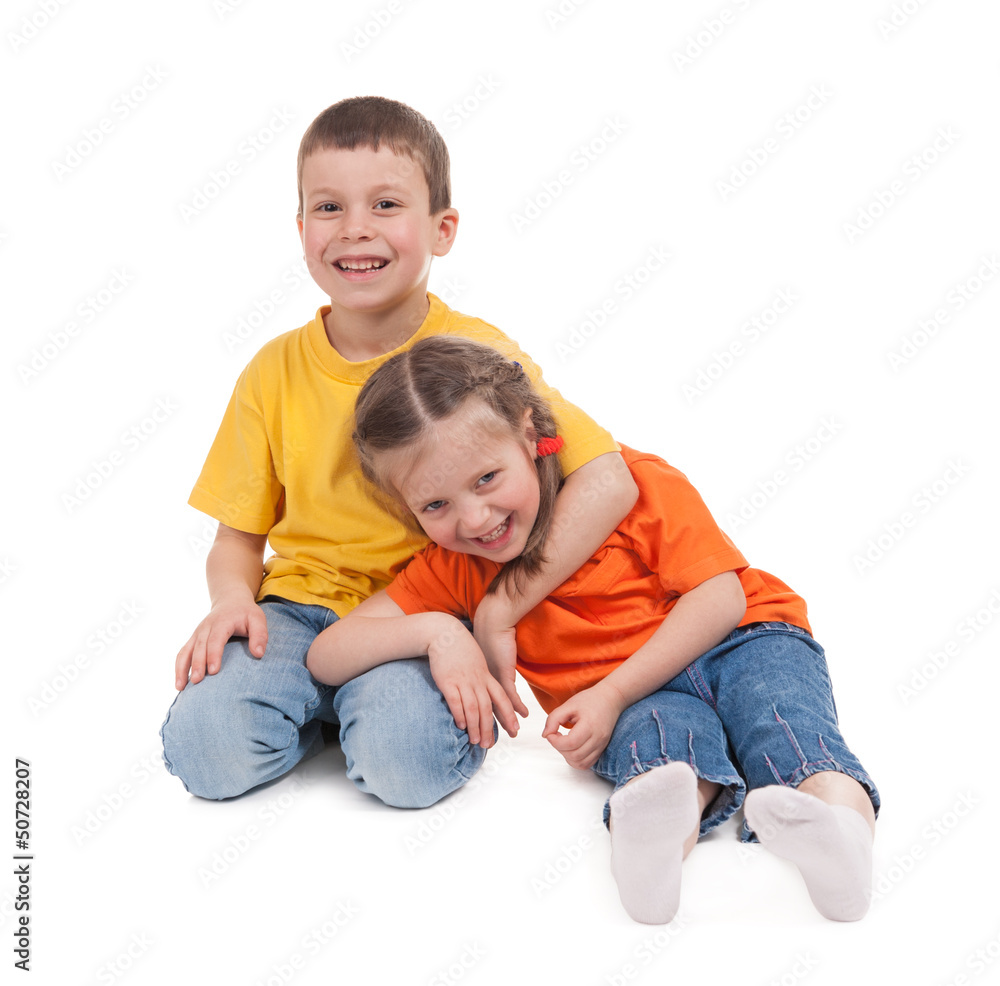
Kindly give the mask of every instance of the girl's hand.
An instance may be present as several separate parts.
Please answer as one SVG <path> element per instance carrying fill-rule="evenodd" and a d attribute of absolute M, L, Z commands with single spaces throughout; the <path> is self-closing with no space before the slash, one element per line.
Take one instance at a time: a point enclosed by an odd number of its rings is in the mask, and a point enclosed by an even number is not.
<path fill-rule="evenodd" d="M 547 719 L 542 735 L 561 754 L 570 766 L 581 769 L 591 768 L 607 746 L 619 717 L 625 706 L 621 704 L 621 697 L 611 688 L 602 687 L 602 682 L 578 693 L 551 712 Z M 559 733 L 559 726 L 570 727 L 570 732 L 566 736 Z"/>
<path fill-rule="evenodd" d="M 509 735 L 515 736 L 518 730 L 518 721 L 510 700 L 501 685 L 491 674 L 482 651 L 471 634 L 457 621 L 452 620 L 447 628 L 430 641 L 428 654 L 432 676 L 445 699 L 458 727 L 467 731 L 471 743 L 488 750 L 494 743 L 493 713 Z"/>
<path fill-rule="evenodd" d="M 505 613 L 503 603 L 496 594 L 483 599 L 478 607 L 474 622 L 474 635 L 494 679 L 500 683 L 509 703 L 521 717 L 527 717 L 529 711 L 516 690 L 516 622 L 509 613 Z"/>
<path fill-rule="evenodd" d="M 193 684 L 202 680 L 206 674 L 213 675 L 219 670 L 222 650 L 233 635 L 247 637 L 251 655 L 256 658 L 263 657 L 268 638 L 266 617 L 263 610 L 250 598 L 235 597 L 219 601 L 202 621 L 177 655 L 175 666 L 175 686 L 178 691 L 183 690 L 189 680 Z"/>

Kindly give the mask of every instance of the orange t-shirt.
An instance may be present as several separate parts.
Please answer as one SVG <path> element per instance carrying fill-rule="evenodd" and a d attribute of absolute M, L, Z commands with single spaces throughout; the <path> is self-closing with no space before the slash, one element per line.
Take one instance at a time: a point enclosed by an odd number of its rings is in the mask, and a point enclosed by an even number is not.
<path fill-rule="evenodd" d="M 603 678 L 631 656 L 654 633 L 680 596 L 715 575 L 736 570 L 747 596 L 747 611 L 740 625 L 771 621 L 791 623 L 810 632 L 804 600 L 776 577 L 752 567 L 718 526 L 697 491 L 682 473 L 658 457 L 622 447 L 622 454 L 640 490 L 636 506 L 591 558 L 577 572 L 527 614 L 517 625 L 517 667 L 547 712 Z M 449 551 L 432 544 L 416 555 L 385 591 L 407 613 L 442 611 L 472 619 L 500 565 L 485 558 Z"/>

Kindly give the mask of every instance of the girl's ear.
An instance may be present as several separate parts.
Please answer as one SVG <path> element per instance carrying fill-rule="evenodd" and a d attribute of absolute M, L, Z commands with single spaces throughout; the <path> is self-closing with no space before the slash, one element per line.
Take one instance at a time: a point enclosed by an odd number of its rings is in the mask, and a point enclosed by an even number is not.
<path fill-rule="evenodd" d="M 532 409 L 530 407 L 526 409 L 522 419 L 522 423 L 526 440 L 530 448 L 530 452 L 532 459 L 537 458 L 537 446 L 538 436 L 533 421 Z"/>

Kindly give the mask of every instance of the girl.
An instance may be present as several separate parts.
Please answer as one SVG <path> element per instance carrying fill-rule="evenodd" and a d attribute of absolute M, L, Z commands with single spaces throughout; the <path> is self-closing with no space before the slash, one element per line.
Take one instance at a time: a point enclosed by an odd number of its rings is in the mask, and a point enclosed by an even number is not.
<path fill-rule="evenodd" d="M 623 905 L 637 922 L 667 923 L 678 909 L 681 862 L 698 839 L 744 806 L 743 840 L 756 836 L 768 849 L 796 863 L 818 910 L 829 919 L 857 920 L 868 910 L 877 789 L 841 737 L 822 648 L 811 637 L 804 601 L 777 578 L 748 566 L 684 476 L 657 457 L 621 449 L 641 493 L 634 510 L 588 562 L 517 625 L 516 664 L 548 715 L 542 734 L 572 767 L 592 769 L 616 785 L 603 815 L 611 833 L 612 867 Z M 366 383 L 356 405 L 354 440 L 365 477 L 412 516 L 433 543 L 413 559 L 392 584 L 317 636 L 306 665 L 318 681 L 337 686 L 381 663 L 426 652 L 434 679 L 471 743 L 489 747 L 494 739 L 493 712 L 511 736 L 518 732 L 515 712 L 528 713 L 504 668 L 490 668 L 465 624 L 485 596 L 502 584 L 513 587 L 545 563 L 544 549 L 560 478 L 553 418 L 519 366 L 491 349 L 461 338 L 430 337 L 385 363 Z"/>

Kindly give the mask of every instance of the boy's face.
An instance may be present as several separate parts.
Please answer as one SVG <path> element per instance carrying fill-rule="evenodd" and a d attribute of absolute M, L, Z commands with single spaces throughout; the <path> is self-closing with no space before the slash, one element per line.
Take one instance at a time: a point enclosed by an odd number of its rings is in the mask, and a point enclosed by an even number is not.
<path fill-rule="evenodd" d="M 426 307 L 426 287 L 432 257 L 446 255 L 453 243 L 459 214 L 451 208 L 431 216 L 429 209 L 429 190 L 422 168 L 416 161 L 382 146 L 378 151 L 361 147 L 351 150 L 328 148 L 313 152 L 304 163 L 302 177 L 303 212 L 298 221 L 305 259 L 313 279 L 331 299 L 331 306 L 360 313 L 397 315 L 409 304 Z"/>

